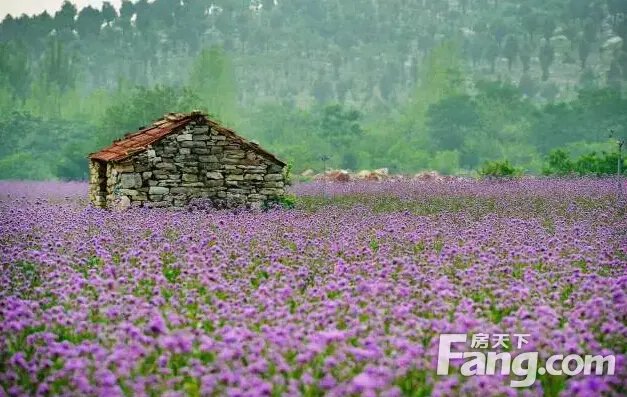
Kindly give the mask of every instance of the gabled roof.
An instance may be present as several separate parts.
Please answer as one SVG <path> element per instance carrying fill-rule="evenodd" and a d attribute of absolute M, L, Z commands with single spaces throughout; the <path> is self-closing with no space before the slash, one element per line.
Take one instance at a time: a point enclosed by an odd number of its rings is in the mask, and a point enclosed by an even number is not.
<path fill-rule="evenodd" d="M 110 162 L 110 161 L 117 162 L 124 160 L 139 152 L 146 150 L 148 146 L 162 139 L 168 135 L 177 131 L 193 120 L 204 119 L 211 129 L 232 139 L 244 147 L 256 152 L 273 161 L 284 166 L 287 164 L 271 153 L 261 148 L 257 143 L 251 142 L 240 136 L 232 130 L 222 126 L 217 122 L 212 120 L 206 115 L 199 112 L 193 112 L 191 113 L 169 113 L 162 118 L 157 120 L 150 126 L 133 133 L 126 134 L 124 138 L 115 141 L 108 147 L 94 153 L 90 154 L 89 159 Z"/>

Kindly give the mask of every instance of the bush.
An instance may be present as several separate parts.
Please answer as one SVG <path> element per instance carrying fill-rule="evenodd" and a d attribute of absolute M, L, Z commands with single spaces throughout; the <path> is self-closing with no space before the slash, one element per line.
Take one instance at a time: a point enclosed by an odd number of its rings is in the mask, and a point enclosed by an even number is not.
<path fill-rule="evenodd" d="M 293 166 L 292 162 L 289 162 L 284 169 L 283 172 L 285 183 L 286 186 L 290 186 L 293 184 L 292 173 Z"/>
<path fill-rule="evenodd" d="M 267 211 L 273 209 L 294 209 L 296 202 L 296 197 L 293 195 L 286 195 L 276 198 L 268 199 L 264 201 L 262 206 L 262 210 Z"/>
<path fill-rule="evenodd" d="M 566 175 L 570 173 L 574 170 L 574 165 L 571 160 L 569 153 L 564 150 L 560 149 L 555 149 L 548 155 L 546 159 L 547 165 L 543 169 L 542 173 L 545 175 Z"/>
<path fill-rule="evenodd" d="M 522 170 L 510 164 L 508 160 L 502 160 L 500 161 L 488 161 L 484 163 L 482 167 L 478 171 L 480 176 L 484 178 L 488 177 L 505 178 L 510 178 L 517 177 L 522 175 Z"/>
<path fill-rule="evenodd" d="M 547 157 L 545 166 L 543 170 L 543 175 L 566 175 L 574 172 L 579 175 L 594 175 L 598 176 L 605 175 L 615 175 L 617 172 L 618 154 L 614 152 L 611 153 L 603 152 L 599 155 L 595 152 L 583 155 L 573 161 L 570 157 L 569 153 L 561 149 L 555 149 Z M 623 170 L 626 162 L 623 158 Z"/>

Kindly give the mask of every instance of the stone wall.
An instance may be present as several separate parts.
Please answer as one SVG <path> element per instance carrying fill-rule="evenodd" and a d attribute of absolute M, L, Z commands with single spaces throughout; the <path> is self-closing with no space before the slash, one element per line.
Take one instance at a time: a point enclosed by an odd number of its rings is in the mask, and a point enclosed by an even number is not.
<path fill-rule="evenodd" d="M 152 207 L 186 206 L 192 198 L 207 198 L 219 205 L 228 207 L 244 205 L 259 207 L 265 200 L 279 197 L 284 194 L 284 183 L 283 166 L 251 148 L 242 145 L 236 138 L 212 130 L 202 118 L 189 123 L 183 129 L 164 138 L 123 162 L 107 164 L 106 171 L 107 184 L 106 201 L 108 206 L 121 206 L 138 205 Z"/>
<path fill-rule="evenodd" d="M 90 181 L 89 198 L 92 203 L 97 206 L 102 207 L 106 206 L 106 172 L 107 164 L 99 161 L 90 160 L 89 164 L 90 174 Z"/>

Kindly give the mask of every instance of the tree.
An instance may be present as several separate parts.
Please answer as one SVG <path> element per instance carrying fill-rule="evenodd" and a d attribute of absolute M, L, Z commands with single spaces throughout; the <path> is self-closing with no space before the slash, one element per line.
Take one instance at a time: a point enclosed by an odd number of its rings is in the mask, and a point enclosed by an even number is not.
<path fill-rule="evenodd" d="M 62 5 L 61 9 L 55 13 L 54 20 L 54 24 L 55 28 L 59 34 L 60 40 L 68 40 L 72 38 L 72 32 L 75 25 L 75 21 L 77 13 L 77 9 L 74 4 L 66 0 Z"/>
<path fill-rule="evenodd" d="M 356 160 L 350 146 L 351 142 L 363 135 L 363 130 L 360 124 L 361 113 L 356 110 L 352 109 L 345 110 L 340 104 L 324 106 L 320 111 L 319 120 L 319 129 L 321 139 L 329 143 L 339 154 L 341 158 L 339 166 L 345 168 L 354 169 Z"/>
<path fill-rule="evenodd" d="M 538 13 L 531 11 L 526 14 L 522 16 L 522 25 L 525 30 L 529 35 L 530 41 L 533 41 L 535 32 L 538 30 L 540 23 L 540 19 Z"/>
<path fill-rule="evenodd" d="M 610 64 L 610 68 L 607 72 L 607 82 L 608 86 L 620 88 L 621 84 L 621 78 L 623 73 L 618 57 L 614 57 Z"/>
<path fill-rule="evenodd" d="M 586 67 L 586 63 L 590 53 L 590 48 L 591 46 L 589 42 L 584 38 L 579 42 L 579 55 L 581 67 L 583 69 L 587 68 Z"/>
<path fill-rule="evenodd" d="M 478 126 L 479 118 L 474 100 L 467 95 L 460 95 L 446 98 L 437 103 L 430 105 L 428 113 L 428 124 L 429 132 L 434 148 L 441 150 L 446 150 L 461 149 L 467 132 Z"/>
<path fill-rule="evenodd" d="M 0 86 L 5 86 L 10 87 L 14 95 L 23 100 L 27 95 L 30 82 L 28 54 L 24 45 L 13 41 L 6 43 L 0 42 Z"/>
<path fill-rule="evenodd" d="M 542 70 L 542 80 L 547 81 L 549 77 L 549 69 L 553 62 L 555 57 L 555 51 L 552 45 L 549 40 L 546 40 L 545 44 L 540 48 L 539 59 Z"/>
<path fill-rule="evenodd" d="M 514 62 L 519 53 L 519 46 L 517 37 L 513 34 L 509 34 L 506 38 L 504 47 L 503 52 L 508 61 L 508 69 L 511 71 Z"/>
<path fill-rule="evenodd" d="M 485 178 L 511 178 L 520 176 L 524 172 L 520 169 L 510 164 L 508 160 L 502 160 L 500 161 L 486 161 L 479 170 L 479 175 Z"/>
<path fill-rule="evenodd" d="M 116 10 L 109 1 L 104 1 L 101 8 L 101 14 L 103 19 L 105 23 L 109 26 L 111 25 L 113 21 L 115 21 L 118 16 L 118 14 Z"/>
<path fill-rule="evenodd" d="M 553 149 L 550 153 L 546 158 L 546 165 L 542 172 L 545 175 L 567 175 L 571 173 L 574 169 L 574 165 L 570 159 L 570 155 L 565 151 L 561 149 Z"/>
<path fill-rule="evenodd" d="M 230 59 L 226 53 L 219 47 L 213 47 L 204 50 L 199 54 L 194 63 L 191 70 L 189 80 L 189 86 L 210 114 L 216 117 L 220 120 L 228 124 L 234 121 L 236 107 L 237 91 L 234 75 Z"/>
<path fill-rule="evenodd" d="M 320 73 L 315 81 L 314 81 L 312 89 L 312 93 L 318 104 L 325 104 L 331 99 L 332 93 L 332 87 L 325 75 L 326 74 Z"/>
<path fill-rule="evenodd" d="M 529 71 L 530 69 L 530 65 L 532 50 L 531 44 L 529 41 L 525 40 L 520 50 L 520 57 L 523 68 L 523 72 L 525 73 Z"/>
<path fill-rule="evenodd" d="M 544 37 L 547 42 L 552 38 L 556 28 L 556 24 L 553 15 L 546 14 L 543 16 L 542 27 L 542 32 Z"/>
<path fill-rule="evenodd" d="M 131 20 L 135 12 L 135 5 L 129 0 L 123 0 L 120 7 L 119 23 L 123 31 L 125 36 L 129 36 L 131 28 Z"/>
<path fill-rule="evenodd" d="M 486 52 L 486 57 L 490 62 L 490 69 L 491 73 L 495 73 L 496 63 L 496 61 L 500 54 L 500 48 L 498 42 L 494 40 L 493 40 L 487 45 Z"/>
<path fill-rule="evenodd" d="M 68 52 L 62 42 L 57 40 L 52 40 L 48 46 L 46 52 L 42 61 L 41 78 L 44 85 L 47 90 L 54 86 L 58 87 L 61 93 L 62 93 L 74 88 L 77 76 L 77 59 L 75 55 Z"/>
<path fill-rule="evenodd" d="M 89 6 L 84 8 L 79 12 L 78 17 L 76 21 L 76 29 L 81 39 L 86 40 L 91 40 L 99 35 L 101 26 L 104 19 L 102 14 L 98 10 Z"/>
<path fill-rule="evenodd" d="M 527 96 L 528 98 L 532 98 L 536 95 L 537 91 L 537 87 L 535 82 L 529 73 L 523 73 L 520 80 L 519 84 L 519 88 L 523 94 Z"/>

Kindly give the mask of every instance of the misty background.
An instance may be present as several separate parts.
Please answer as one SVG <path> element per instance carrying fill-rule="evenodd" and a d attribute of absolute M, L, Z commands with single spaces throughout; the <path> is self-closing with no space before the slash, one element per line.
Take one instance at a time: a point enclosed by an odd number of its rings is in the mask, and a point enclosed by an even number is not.
<path fill-rule="evenodd" d="M 185 0 L 144 0 L 84 6 L 66 2 L 54 11 L 25 15 L 6 15 L 0 26 L 0 179 L 86 179 L 87 154 L 169 112 L 201 109 L 293 164 L 294 171 L 323 169 L 322 155 L 330 156 L 329 167 L 357 170 L 387 167 L 394 173 L 433 169 L 445 174 L 468 173 L 490 160 L 506 160 L 529 173 L 541 173 L 549 168 L 611 173 L 616 163 L 616 147 L 608 137 L 610 129 L 618 136 L 627 135 L 627 1 L 619 0 L 501 0 Z M 37 1 L 41 9 L 50 5 Z"/>

